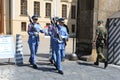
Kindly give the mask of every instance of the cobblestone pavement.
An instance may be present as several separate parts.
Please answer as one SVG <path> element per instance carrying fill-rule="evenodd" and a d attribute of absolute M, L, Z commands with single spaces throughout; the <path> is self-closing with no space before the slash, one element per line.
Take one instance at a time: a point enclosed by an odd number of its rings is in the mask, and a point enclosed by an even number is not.
<path fill-rule="evenodd" d="M 39 47 L 40 47 L 38 51 L 37 58 L 37 62 L 39 69 L 37 70 L 33 69 L 29 64 L 28 62 L 29 56 L 29 51 L 27 43 L 27 42 L 25 39 L 23 42 L 24 64 L 23 66 L 16 66 L 14 63 L 14 59 L 10 59 L 10 63 L 8 63 L 8 59 L 1 59 L 0 64 L 0 80 L 120 80 L 120 66 L 118 66 L 110 64 L 107 68 L 108 69 L 103 69 L 104 65 L 103 63 L 100 63 L 99 67 L 93 65 L 93 62 L 88 62 L 79 60 L 75 61 L 71 61 L 66 58 L 67 59 L 63 62 L 62 63 L 64 74 L 65 75 L 61 75 L 56 72 L 55 68 L 51 63 L 50 65 L 49 58 L 49 41 L 46 39 L 41 39 L 41 43 Z M 72 52 L 72 46 L 71 48 L 72 42 L 67 42 L 69 43 L 67 47 L 66 48 L 67 54 L 73 53 Z M 70 41 L 72 41 L 71 39 Z"/>

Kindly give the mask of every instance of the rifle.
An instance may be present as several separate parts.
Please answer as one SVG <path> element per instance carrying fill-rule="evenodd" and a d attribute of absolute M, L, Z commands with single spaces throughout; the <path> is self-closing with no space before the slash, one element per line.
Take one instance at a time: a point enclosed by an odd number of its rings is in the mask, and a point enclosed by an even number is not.
<path fill-rule="evenodd" d="M 29 21 L 32 25 L 31 30 L 37 32 L 37 30 L 34 26 L 34 24 L 29 14 L 28 15 L 28 11 L 27 14 Z"/>
<path fill-rule="evenodd" d="M 54 27 L 56 27 L 57 29 L 57 36 L 60 41 L 64 41 L 63 40 L 59 33 L 58 34 L 58 29 L 57 21 L 53 18 L 50 17 L 51 23 L 53 26 Z"/>

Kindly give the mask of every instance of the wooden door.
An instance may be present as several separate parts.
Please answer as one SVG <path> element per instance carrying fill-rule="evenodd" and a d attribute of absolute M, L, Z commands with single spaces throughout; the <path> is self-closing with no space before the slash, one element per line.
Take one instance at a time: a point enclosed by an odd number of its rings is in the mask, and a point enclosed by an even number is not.
<path fill-rule="evenodd" d="M 76 52 L 79 58 L 80 57 L 84 55 L 91 55 L 92 49 L 92 43 L 91 43 L 93 36 L 93 28 L 94 14 L 94 0 L 78 0 L 77 11 L 77 27 L 76 31 L 77 29 L 76 34 Z"/>
<path fill-rule="evenodd" d="M 3 33 L 4 33 L 4 2 L 3 1 L 5 0 L 0 0 L 0 34 Z"/>

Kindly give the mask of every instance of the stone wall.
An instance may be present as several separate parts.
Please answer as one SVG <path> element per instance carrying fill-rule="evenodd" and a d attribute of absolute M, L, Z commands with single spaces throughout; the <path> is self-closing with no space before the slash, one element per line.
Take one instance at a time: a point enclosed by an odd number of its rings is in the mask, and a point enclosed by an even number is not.
<path fill-rule="evenodd" d="M 114 14 L 115 13 L 119 11 L 120 9 L 120 0 L 99 0 L 99 4 L 98 11 L 99 9 L 98 14 L 98 19 L 102 19 L 102 20 L 106 21 L 107 19 L 108 18 Z"/>

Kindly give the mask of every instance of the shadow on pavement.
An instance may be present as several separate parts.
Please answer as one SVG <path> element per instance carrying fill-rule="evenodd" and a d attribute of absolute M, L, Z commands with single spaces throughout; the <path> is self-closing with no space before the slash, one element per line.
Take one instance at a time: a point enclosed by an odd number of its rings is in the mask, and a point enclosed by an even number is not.
<path fill-rule="evenodd" d="M 104 69 L 105 68 L 92 64 L 94 63 L 84 62 L 76 62 L 80 65 L 91 66 L 92 66 L 92 67 Z"/>
<path fill-rule="evenodd" d="M 4 65 L 2 66 L 7 65 L 15 65 L 15 63 L 13 62 L 4 62 L 0 63 L 0 66 Z"/>
<path fill-rule="evenodd" d="M 38 53 L 37 56 L 38 57 L 48 58 L 48 60 L 51 56 L 51 54 L 47 53 Z M 66 54 L 65 57 L 65 59 L 69 59 L 70 58 L 70 54 Z"/>
<path fill-rule="evenodd" d="M 47 53 L 37 53 L 37 57 L 49 58 L 51 54 Z"/>
<path fill-rule="evenodd" d="M 55 72 L 57 70 L 55 68 L 43 67 L 38 67 L 38 71 L 39 70 L 47 72 Z"/>
<path fill-rule="evenodd" d="M 43 65 L 52 66 L 52 65 L 49 61 L 48 63 L 44 62 L 37 62 L 37 65 Z"/>
<path fill-rule="evenodd" d="M 57 73 L 57 70 L 56 69 L 52 67 L 47 67 L 49 66 L 45 67 L 46 66 L 42 67 L 38 66 L 38 67 L 39 68 L 34 70 L 39 70 L 45 72 L 50 72 Z M 33 69 L 34 69 L 32 65 L 25 65 L 27 66 Z"/>

